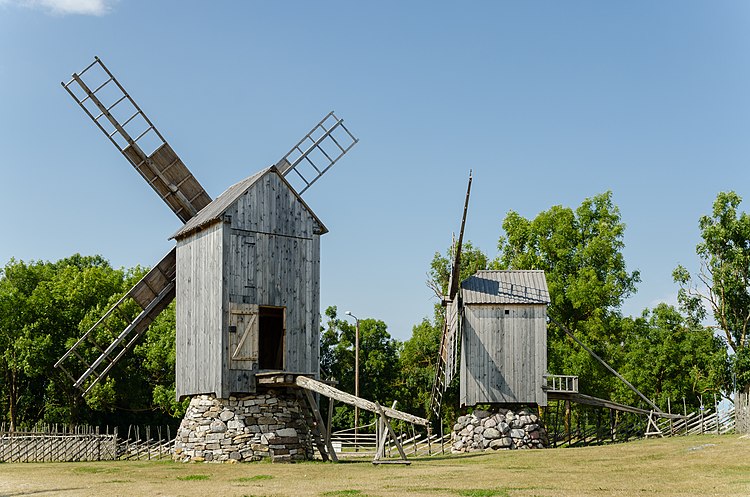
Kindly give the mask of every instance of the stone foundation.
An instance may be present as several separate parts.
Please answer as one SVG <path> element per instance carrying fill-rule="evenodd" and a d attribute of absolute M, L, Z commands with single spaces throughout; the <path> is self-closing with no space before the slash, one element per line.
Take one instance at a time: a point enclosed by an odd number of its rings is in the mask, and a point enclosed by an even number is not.
<path fill-rule="evenodd" d="M 288 462 L 312 459 L 312 437 L 309 430 L 304 400 L 296 389 L 278 389 L 220 399 L 210 395 L 201 395 L 193 397 L 177 433 L 173 459 L 182 462 L 237 462 L 258 461 L 266 457 L 275 462 Z"/>
<path fill-rule="evenodd" d="M 505 449 L 521 449 L 544 448 L 548 446 L 547 433 L 538 416 L 525 409 L 520 410 L 516 413 L 507 409 L 499 409 L 495 412 L 476 410 L 471 414 L 459 417 L 452 431 L 452 443 L 451 452 L 455 453 Z"/>

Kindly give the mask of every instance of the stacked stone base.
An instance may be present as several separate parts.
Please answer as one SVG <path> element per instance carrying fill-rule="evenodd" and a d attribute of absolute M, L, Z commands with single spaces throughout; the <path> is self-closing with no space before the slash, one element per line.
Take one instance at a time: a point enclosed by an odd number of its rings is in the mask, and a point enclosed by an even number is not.
<path fill-rule="evenodd" d="M 249 462 L 269 458 L 275 462 L 289 462 L 307 460 L 313 457 L 312 440 L 305 414 L 304 401 L 297 391 L 290 389 L 282 389 L 220 399 L 210 395 L 199 395 L 192 399 L 178 431 L 173 456 L 174 460 L 182 462 Z"/>
<path fill-rule="evenodd" d="M 471 414 L 459 417 L 452 431 L 452 446 L 450 450 L 454 453 L 499 450 L 544 448 L 548 446 L 547 433 L 538 416 L 525 409 L 516 412 L 501 408 L 494 412 L 476 410 Z"/>

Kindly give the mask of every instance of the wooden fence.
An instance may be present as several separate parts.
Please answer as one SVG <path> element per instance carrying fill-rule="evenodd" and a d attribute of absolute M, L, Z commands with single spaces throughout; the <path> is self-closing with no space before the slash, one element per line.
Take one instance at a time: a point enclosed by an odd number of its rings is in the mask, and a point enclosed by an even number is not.
<path fill-rule="evenodd" d="M 666 419 L 659 421 L 658 425 L 665 437 L 666 436 L 705 434 L 725 434 L 735 432 L 735 410 L 733 406 L 726 409 L 722 409 L 694 412 L 689 414 L 686 419 L 671 421 Z"/>
<path fill-rule="evenodd" d="M 376 422 L 371 424 L 359 427 L 355 439 L 354 428 L 348 429 L 331 433 L 331 441 L 338 458 L 347 458 L 366 457 L 373 458 L 377 450 L 378 434 L 371 431 L 376 429 Z M 397 436 L 407 456 L 433 456 L 450 452 L 451 434 L 442 435 L 424 433 L 412 427 L 403 432 L 396 428 Z M 386 457 L 398 455 L 396 447 L 392 440 L 388 439 L 385 448 Z"/>
<path fill-rule="evenodd" d="M 0 428 L 0 462 L 65 462 L 115 460 L 138 460 L 170 458 L 174 444 L 169 427 L 164 430 L 160 427 L 154 430 L 150 427 L 129 427 L 126 437 L 121 438 L 117 428 L 101 430 L 97 427 L 79 426 L 38 426 L 25 430 L 8 431 L 3 424 Z"/>

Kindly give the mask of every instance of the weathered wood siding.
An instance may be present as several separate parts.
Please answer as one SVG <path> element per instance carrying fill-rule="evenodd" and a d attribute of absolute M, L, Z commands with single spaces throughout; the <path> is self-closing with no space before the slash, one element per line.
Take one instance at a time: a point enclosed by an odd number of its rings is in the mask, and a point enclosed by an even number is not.
<path fill-rule="evenodd" d="M 178 241 L 177 248 L 176 325 L 176 393 L 178 398 L 201 393 L 217 393 L 221 391 L 223 335 L 220 331 L 223 325 L 222 305 L 223 295 L 222 283 L 223 249 L 223 223 L 217 223 Z"/>
<path fill-rule="evenodd" d="M 190 280 L 178 277 L 178 289 L 184 285 L 192 290 L 183 289 L 188 303 L 182 303 L 182 307 L 197 307 L 212 306 L 210 327 L 201 321 L 184 322 L 190 316 L 186 311 L 181 315 L 182 323 L 178 323 L 178 331 L 195 338 L 194 343 L 208 342 L 217 350 L 211 351 L 211 379 L 193 380 L 178 391 L 183 395 L 210 393 L 226 398 L 230 393 L 254 392 L 257 362 L 232 360 L 230 346 L 230 307 L 245 304 L 285 308 L 284 370 L 319 374 L 319 319 L 320 227 L 312 214 L 276 172 L 270 171 L 255 182 L 226 209 L 220 221 L 178 243 L 178 265 L 181 251 L 184 259 L 202 256 L 191 245 L 199 241 L 197 237 L 207 231 L 216 231 L 216 246 L 221 255 L 211 261 L 214 265 L 205 274 Z M 211 299 L 202 301 L 202 292 L 211 292 Z M 211 284 L 201 284 L 201 278 L 212 278 Z M 217 300 L 213 300 L 215 285 L 219 285 Z M 191 374 L 186 370 L 181 370 L 181 374 Z M 194 357 L 184 350 L 186 357 Z M 199 389 L 207 386 L 215 389 Z M 202 311 L 196 309 L 192 315 Z"/>
<path fill-rule="evenodd" d="M 482 403 L 535 403 L 542 406 L 547 405 L 546 394 L 542 389 L 547 361 L 546 305 L 519 305 L 507 304 L 503 305 L 473 305 L 464 307 L 462 335 L 460 383 L 460 404 L 470 406 Z"/>

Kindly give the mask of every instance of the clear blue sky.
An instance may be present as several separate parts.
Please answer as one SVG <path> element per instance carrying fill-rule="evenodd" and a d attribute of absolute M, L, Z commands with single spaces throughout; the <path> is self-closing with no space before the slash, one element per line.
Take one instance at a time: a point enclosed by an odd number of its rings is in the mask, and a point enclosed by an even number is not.
<path fill-rule="evenodd" d="M 395 338 L 408 339 L 413 325 L 432 313 L 433 300 L 424 280 L 433 252 L 445 250 L 458 227 L 468 170 L 473 168 L 475 180 L 465 236 L 494 257 L 502 219 L 511 208 L 530 218 L 555 204 L 575 207 L 585 198 L 611 189 L 627 226 L 625 255 L 629 269 L 640 269 L 643 281 L 623 311 L 635 315 L 661 301 L 673 301 L 677 289 L 669 276 L 677 263 L 696 268 L 697 218 L 708 211 L 718 191 L 733 189 L 750 201 L 750 2 L 667 1 L 309 2 L 217 2 L 121 0 L 0 0 L 0 264 L 14 258 L 55 260 L 76 252 L 103 255 L 116 266 L 151 265 L 172 247 L 167 238 L 179 227 L 179 221 L 58 85 L 100 55 L 214 198 L 231 184 L 278 160 L 324 114 L 333 108 L 362 141 L 306 194 L 306 200 L 331 231 L 322 240 L 322 304 L 385 320 Z"/>

